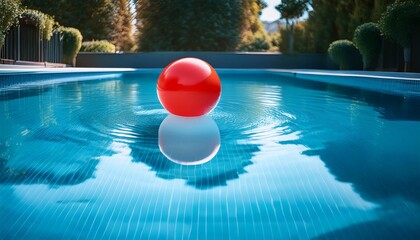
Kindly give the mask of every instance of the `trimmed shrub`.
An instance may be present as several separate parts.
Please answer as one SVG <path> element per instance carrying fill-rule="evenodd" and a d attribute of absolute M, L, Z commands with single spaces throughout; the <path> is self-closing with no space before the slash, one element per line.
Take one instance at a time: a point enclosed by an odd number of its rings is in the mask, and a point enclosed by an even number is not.
<path fill-rule="evenodd" d="M 20 13 L 20 4 L 21 6 L 20 0 L 0 0 L 0 13 L 1 11 L 0 18 L 0 48 L 3 46 L 6 33 L 10 28 L 16 21 L 17 18 Z"/>
<path fill-rule="evenodd" d="M 58 29 L 61 33 L 63 38 L 63 52 L 64 62 L 67 64 L 75 65 L 75 58 L 79 51 L 81 47 L 83 37 L 78 29 L 67 27 L 62 27 Z"/>
<path fill-rule="evenodd" d="M 329 45 L 328 52 L 332 60 L 339 65 L 341 71 L 342 70 L 360 70 L 362 67 L 362 61 L 361 56 L 359 52 L 352 42 L 348 40 L 338 40 L 333 42 Z"/>
<path fill-rule="evenodd" d="M 113 44 L 105 40 L 100 40 L 102 41 L 91 41 L 83 42 L 80 51 L 83 52 L 95 52 L 110 53 L 114 53 L 116 49 L 116 46 Z"/>
<path fill-rule="evenodd" d="M 254 35 L 252 33 L 248 33 L 242 40 L 238 47 L 238 50 L 241 51 L 251 52 L 266 51 L 270 49 L 270 41 L 269 37 L 265 34 L 261 33 L 258 33 Z"/>
<path fill-rule="evenodd" d="M 50 40 L 53 33 L 53 28 L 55 23 L 54 18 L 49 15 L 43 13 L 39 11 L 30 9 L 26 9 L 21 15 L 19 19 L 20 24 L 30 25 L 38 27 L 42 31 L 43 37 L 46 40 Z"/>
<path fill-rule="evenodd" d="M 380 23 L 379 24 L 382 31 L 385 36 L 391 38 L 404 48 L 409 48 L 411 45 L 411 39 L 414 32 L 420 30 L 419 26 L 420 18 L 420 1 L 416 0 L 409 0 L 407 1 L 398 1 L 394 3 L 387 7 L 386 11 L 381 15 Z"/>
<path fill-rule="evenodd" d="M 382 39 L 380 30 L 378 24 L 372 23 L 366 23 L 357 27 L 354 33 L 353 42 L 360 52 L 362 56 L 363 62 L 363 70 L 373 70 L 376 68 L 378 61 L 382 45 Z"/>

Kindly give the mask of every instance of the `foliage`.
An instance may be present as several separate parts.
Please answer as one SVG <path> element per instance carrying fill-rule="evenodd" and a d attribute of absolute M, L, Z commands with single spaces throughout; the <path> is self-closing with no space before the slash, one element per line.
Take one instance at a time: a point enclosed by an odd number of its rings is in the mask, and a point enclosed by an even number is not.
<path fill-rule="evenodd" d="M 113 0 L 116 8 L 115 13 L 116 13 L 113 31 L 112 37 L 112 41 L 115 45 L 118 51 L 122 51 L 126 52 L 132 50 L 135 44 L 132 36 L 133 24 L 132 26 L 133 15 L 130 10 L 130 0 Z"/>
<path fill-rule="evenodd" d="M 419 24 L 420 20 L 420 1 L 416 0 L 410 0 L 406 1 L 398 1 L 390 5 L 382 15 L 380 21 L 380 27 L 385 36 L 392 39 L 405 48 L 409 48 L 411 45 L 411 41 L 413 33 L 420 30 Z"/>
<path fill-rule="evenodd" d="M 65 0 L 44 0 L 40 1 L 28 0 L 22 0 L 23 5 L 27 6 L 27 7 L 41 11 L 54 17 L 56 21 L 65 26 L 69 26 L 74 27 L 80 30 L 86 40 L 101 39 L 111 40 L 114 26 L 115 13 L 114 9 L 116 9 L 111 0 Z"/>
<path fill-rule="evenodd" d="M 294 27 L 293 29 L 294 43 L 294 52 L 297 53 L 304 53 L 310 51 L 310 47 L 312 46 L 312 43 L 310 38 L 307 33 L 306 28 L 306 23 L 304 22 L 297 22 Z M 284 52 L 288 52 L 290 41 L 289 43 L 290 35 L 290 31 L 284 27 L 280 28 L 280 41 L 279 39 L 280 44 L 279 45 L 280 51 Z"/>
<path fill-rule="evenodd" d="M 246 36 L 242 39 L 242 40 L 238 47 L 239 51 L 254 52 L 261 51 L 265 51 L 269 50 L 271 46 L 270 43 L 270 39 L 267 34 L 259 34 L 253 35 L 255 34 L 250 34 Z"/>
<path fill-rule="evenodd" d="M 0 48 L 1 48 L 4 42 L 5 34 L 16 21 L 17 17 L 20 13 L 20 0 L 0 0 L 0 13 L 1 11 L 0 20 Z"/>
<path fill-rule="evenodd" d="M 356 70 L 361 69 L 362 64 L 361 57 L 359 52 L 352 42 L 348 40 L 337 40 L 330 44 L 328 51 L 329 54 L 332 60 L 340 66 L 340 70 Z"/>
<path fill-rule="evenodd" d="M 154 0 L 135 0 L 137 14 L 136 15 L 140 34 L 139 45 L 139 50 L 144 51 L 221 51 L 234 50 L 240 40 L 241 33 L 242 11 L 242 1 L 202 0 L 180 0 L 176 1 Z"/>
<path fill-rule="evenodd" d="M 61 9 L 61 5 L 62 6 L 64 1 L 62 0 L 21 0 L 23 5 L 28 8 L 37 10 L 47 14 L 55 17 L 60 16 L 61 12 L 65 12 L 65 9 Z"/>
<path fill-rule="evenodd" d="M 269 50 L 271 46 L 270 41 L 271 40 L 263 26 L 262 22 L 260 21 L 259 17 L 263 8 L 267 7 L 266 6 L 265 2 L 258 0 L 247 0 L 243 2 L 242 10 L 243 12 L 242 31 L 242 35 L 241 40 L 238 46 L 238 51 L 265 51 Z"/>
<path fill-rule="evenodd" d="M 286 19 L 286 21 L 288 21 L 294 19 L 300 18 L 307 9 L 307 0 L 282 0 L 281 2 L 276 8 L 280 13 L 282 19 Z"/>
<path fill-rule="evenodd" d="M 46 40 L 50 40 L 53 33 L 53 28 L 55 23 L 54 18 L 50 16 L 39 11 L 30 9 L 26 9 L 21 15 L 19 20 L 21 24 L 32 25 L 37 27 L 42 31 L 43 37 Z"/>
<path fill-rule="evenodd" d="M 298 18 L 300 18 L 307 9 L 308 0 L 283 0 L 276 8 L 280 13 L 281 17 L 279 17 L 286 20 L 286 28 L 288 32 L 287 35 L 289 37 L 288 52 L 293 53 L 294 49 L 294 25 Z"/>
<path fill-rule="evenodd" d="M 366 22 L 374 22 L 378 21 L 380 14 L 386 7 L 388 5 L 396 0 L 337 0 L 333 1 L 329 0 L 312 0 L 310 4 L 312 9 L 308 14 L 308 18 L 306 22 L 306 30 L 308 35 L 311 39 L 312 44 L 310 51 L 313 52 L 325 52 L 332 41 L 339 39 L 351 39 L 356 27 Z"/>
<path fill-rule="evenodd" d="M 380 30 L 377 24 L 373 23 L 365 23 L 356 28 L 354 33 L 353 42 L 360 52 L 362 56 L 363 60 L 363 68 L 366 70 L 374 70 L 377 65 L 380 53 L 382 44 L 382 39 Z"/>
<path fill-rule="evenodd" d="M 260 0 L 244 0 L 242 5 L 241 8 L 241 14 L 242 20 L 240 23 L 242 28 L 241 30 L 244 35 L 248 34 L 249 32 L 254 33 L 261 32 L 261 30 L 264 30 L 263 25 L 259 18 L 262 12 L 262 11 L 266 6 L 265 2 L 264 2 Z"/>
<path fill-rule="evenodd" d="M 61 33 L 63 38 L 63 51 L 64 61 L 65 63 L 75 65 L 75 58 L 79 51 L 81 47 L 83 37 L 82 36 L 79 30 L 74 28 L 68 27 L 62 27 L 58 29 Z"/>
<path fill-rule="evenodd" d="M 351 13 L 351 22 L 350 26 L 351 30 L 352 30 L 364 23 L 371 22 L 378 22 L 382 13 L 383 13 L 388 5 L 392 4 L 396 0 L 354 0 L 354 8 Z"/>
<path fill-rule="evenodd" d="M 390 4 L 394 3 L 395 0 L 374 0 L 374 5 L 371 11 L 372 11 L 371 19 L 369 21 L 371 21 L 378 22 L 382 14 Z M 368 22 L 368 20 L 367 21 L 364 22 Z"/>
<path fill-rule="evenodd" d="M 83 52 L 92 52 L 111 53 L 115 53 L 116 47 L 115 45 L 105 40 L 100 40 L 102 41 L 91 41 L 83 42 L 80 51 Z"/>
<path fill-rule="evenodd" d="M 314 44 L 312 47 L 311 52 L 315 52 L 319 53 L 321 52 L 325 52 L 331 42 L 339 38 L 336 30 L 335 17 L 336 14 L 333 6 L 330 1 L 322 0 L 314 0 L 311 6 L 312 10 L 308 12 L 308 18 L 306 21 L 307 24 L 306 29 L 313 40 Z"/>
<path fill-rule="evenodd" d="M 281 38 L 280 31 L 278 31 L 269 33 L 268 34 L 270 42 L 270 47 L 269 51 L 274 52 L 278 52 L 280 49 L 281 42 Z"/>

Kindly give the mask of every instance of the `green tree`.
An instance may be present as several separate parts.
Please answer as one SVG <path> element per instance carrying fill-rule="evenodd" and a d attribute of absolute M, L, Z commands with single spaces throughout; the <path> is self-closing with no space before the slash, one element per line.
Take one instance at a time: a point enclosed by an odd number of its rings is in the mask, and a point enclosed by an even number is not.
<path fill-rule="evenodd" d="M 259 17 L 260 17 L 262 10 L 267 6 L 265 2 L 260 0 L 244 0 L 242 8 L 243 13 L 242 32 L 242 38 L 239 44 L 238 49 L 241 51 L 266 51 L 270 49 L 271 45 L 271 40 L 263 26 L 263 25 Z"/>
<path fill-rule="evenodd" d="M 307 9 L 308 0 L 282 0 L 282 1 L 277 7 L 276 5 L 276 9 L 280 12 L 281 18 L 286 20 L 286 28 L 288 29 L 289 33 L 289 53 L 293 53 L 294 47 L 294 38 L 293 29 L 296 22 L 304 13 Z"/>
<path fill-rule="evenodd" d="M 394 40 L 404 48 L 409 48 L 411 45 L 411 37 L 415 30 L 419 30 L 418 24 L 420 20 L 420 0 L 407 0 L 405 1 L 397 1 L 393 4 L 390 5 L 382 15 L 380 21 L 380 26 L 385 36 L 390 38 Z"/>
<path fill-rule="evenodd" d="M 420 25 L 419 27 L 420 17 L 420 0 L 406 0 L 404 1 L 400 0 L 390 5 L 382 15 L 380 21 L 380 27 L 382 31 L 385 36 L 392 39 L 404 48 L 405 71 L 407 71 L 410 60 L 411 47 L 414 33 L 420 31 Z"/>
<path fill-rule="evenodd" d="M 340 1 L 322 0 L 313 0 L 311 3 L 312 10 L 308 13 L 307 26 L 308 35 L 312 38 L 313 46 L 312 52 L 326 52 L 331 42 L 338 39 L 352 39 L 353 30 L 349 30 L 349 24 L 351 21 L 351 16 L 348 9 L 349 1 L 339 0 Z"/>
<path fill-rule="evenodd" d="M 313 47 L 309 51 L 316 52 L 326 52 L 327 49 L 330 43 L 338 39 L 352 39 L 353 33 L 356 27 L 366 22 L 378 22 L 380 15 L 387 6 L 395 0 L 337 0 L 333 1 L 329 0 L 312 0 L 308 3 L 311 5 L 311 10 L 308 14 L 308 18 L 306 22 L 306 29 L 307 33 L 312 39 Z"/>
<path fill-rule="evenodd" d="M 372 11 L 371 20 L 369 21 L 378 22 L 382 14 L 390 4 L 394 3 L 395 0 L 375 0 L 372 2 L 374 2 Z"/>
<path fill-rule="evenodd" d="M 0 16 L 0 48 L 3 46 L 4 42 L 5 35 L 12 25 L 15 23 L 20 12 L 20 1 L 18 0 L 0 0 L 0 12 L 2 13 Z"/>
<path fill-rule="evenodd" d="M 353 0 L 354 2 L 353 8 L 351 14 L 351 18 L 350 29 L 353 30 L 362 24 L 369 22 L 378 22 L 381 15 L 385 10 L 387 6 L 396 0 Z"/>
<path fill-rule="evenodd" d="M 115 16 L 114 11 L 115 7 L 111 0 L 35 0 L 22 0 L 23 5 L 33 9 L 38 10 L 54 17 L 61 25 L 74 27 L 80 30 L 86 40 L 101 39 L 112 40 L 113 26 L 114 28 Z"/>
<path fill-rule="evenodd" d="M 37 10 L 54 17 L 61 17 L 63 12 L 66 10 L 62 9 L 63 3 L 64 5 L 65 0 L 22 0 L 22 4 L 27 7 L 31 9 Z"/>
<path fill-rule="evenodd" d="M 137 14 L 136 15 L 139 26 L 140 39 L 139 40 L 139 49 L 143 51 L 221 51 L 234 50 L 237 46 L 241 36 L 241 29 L 243 18 L 242 9 L 243 1 L 207 0 L 176 0 L 172 1 L 164 0 L 135 0 Z"/>
<path fill-rule="evenodd" d="M 131 51 L 134 46 L 133 33 L 132 35 L 133 30 L 133 26 L 132 22 L 134 17 L 130 10 L 130 0 L 113 0 L 116 8 L 115 11 L 115 21 L 113 31 L 113 41 L 112 41 L 115 45 L 117 50 L 122 51 Z"/>
<path fill-rule="evenodd" d="M 302 21 L 298 22 L 296 22 L 294 28 L 293 27 L 294 45 L 294 52 L 301 53 L 309 52 L 312 45 L 313 44 L 310 38 L 307 33 L 306 28 L 306 22 Z M 279 45 L 280 51 L 283 51 L 283 49 L 289 49 L 289 44 L 290 44 L 289 40 L 290 38 L 289 36 L 290 32 L 287 28 L 283 27 L 281 29 L 280 27 L 280 32 L 279 37 L 280 35 Z"/>

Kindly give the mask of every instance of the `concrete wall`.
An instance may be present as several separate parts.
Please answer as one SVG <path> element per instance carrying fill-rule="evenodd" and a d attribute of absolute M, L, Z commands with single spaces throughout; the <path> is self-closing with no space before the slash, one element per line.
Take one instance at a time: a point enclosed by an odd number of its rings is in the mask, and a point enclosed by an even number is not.
<path fill-rule="evenodd" d="M 97 53 L 79 53 L 76 62 L 76 67 L 110 67 L 133 68 L 162 68 L 174 60 L 185 57 L 196 57 L 206 61 L 216 68 L 269 68 L 292 69 L 336 69 L 337 67 L 332 62 L 326 54 L 308 54 L 290 55 L 275 53 L 248 53 L 226 52 L 146 52 L 142 53 L 129 53 L 119 54 Z"/>

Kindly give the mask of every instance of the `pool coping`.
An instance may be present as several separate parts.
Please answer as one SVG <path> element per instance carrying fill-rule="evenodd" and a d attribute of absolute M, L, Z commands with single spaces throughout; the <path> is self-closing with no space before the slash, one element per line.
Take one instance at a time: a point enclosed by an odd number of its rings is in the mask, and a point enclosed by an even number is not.
<path fill-rule="evenodd" d="M 274 69 L 273 72 L 280 75 L 308 81 L 313 81 L 344 86 L 385 93 L 409 96 L 416 96 L 420 97 L 420 73 L 383 72 L 363 71 L 345 71 L 323 70 L 284 70 Z"/>
<path fill-rule="evenodd" d="M 72 68 L 74 67 L 68 68 L 61 68 L 27 67 L 20 67 L 16 68 L 10 67 L 2 67 L 0 63 L 0 75 L 13 75 L 36 74 L 52 74 L 50 73 L 59 74 L 68 74 L 91 73 L 115 73 L 132 72 L 140 69 L 128 68 Z"/>

